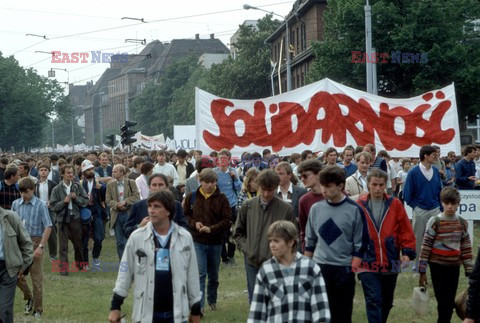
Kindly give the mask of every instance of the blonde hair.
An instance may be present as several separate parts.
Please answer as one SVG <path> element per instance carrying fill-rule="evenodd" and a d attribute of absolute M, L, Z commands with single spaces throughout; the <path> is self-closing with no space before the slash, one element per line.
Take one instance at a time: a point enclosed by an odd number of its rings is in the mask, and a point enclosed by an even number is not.
<path fill-rule="evenodd" d="M 292 248 L 292 252 L 295 253 L 299 242 L 299 236 L 298 231 L 296 225 L 289 221 L 284 220 L 280 220 L 275 222 L 271 224 L 267 231 L 267 235 L 269 239 L 273 237 L 279 238 L 287 242 L 294 241 Z"/>
<path fill-rule="evenodd" d="M 242 188 L 244 191 L 248 191 L 249 190 L 249 186 L 253 179 L 254 180 L 259 173 L 258 168 L 252 167 L 246 172 L 243 183 Z"/>

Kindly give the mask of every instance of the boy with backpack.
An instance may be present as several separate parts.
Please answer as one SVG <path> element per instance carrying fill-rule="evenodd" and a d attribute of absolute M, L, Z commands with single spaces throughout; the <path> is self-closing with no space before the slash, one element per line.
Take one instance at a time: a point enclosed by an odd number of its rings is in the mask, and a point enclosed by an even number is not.
<path fill-rule="evenodd" d="M 427 224 L 420 255 L 419 262 L 420 275 L 419 286 L 427 286 L 426 265 L 427 261 L 430 268 L 432 282 L 437 303 L 438 322 L 450 322 L 455 304 L 455 297 L 458 285 L 459 278 L 460 266 L 463 262 L 466 276 L 469 276 L 472 271 L 473 266 L 472 259 L 473 258 L 470 238 L 468 232 L 468 224 L 464 219 L 456 214 L 460 201 L 460 194 L 455 188 L 449 187 L 445 187 L 441 192 L 440 197 L 444 212 L 431 218 Z"/>

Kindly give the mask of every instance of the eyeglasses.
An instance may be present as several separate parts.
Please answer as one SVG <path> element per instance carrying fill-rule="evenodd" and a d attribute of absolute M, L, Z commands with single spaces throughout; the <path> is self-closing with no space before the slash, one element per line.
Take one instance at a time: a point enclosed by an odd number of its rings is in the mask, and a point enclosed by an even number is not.
<path fill-rule="evenodd" d="M 301 176 L 302 179 L 306 179 L 313 173 L 302 173 Z"/>

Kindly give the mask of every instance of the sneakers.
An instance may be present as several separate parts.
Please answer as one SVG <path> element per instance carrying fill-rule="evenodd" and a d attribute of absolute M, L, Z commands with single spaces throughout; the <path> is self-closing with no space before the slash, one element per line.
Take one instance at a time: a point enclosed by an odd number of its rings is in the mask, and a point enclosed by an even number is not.
<path fill-rule="evenodd" d="M 99 259 L 95 259 L 95 257 L 92 262 L 92 271 L 101 271 L 101 265 Z"/>
<path fill-rule="evenodd" d="M 57 257 L 50 257 L 50 260 L 53 264 L 53 262 L 57 261 Z"/>
<path fill-rule="evenodd" d="M 114 229 L 109 229 L 109 233 L 111 237 L 115 236 L 115 232 Z"/>
<path fill-rule="evenodd" d="M 36 319 L 42 319 L 42 313 L 37 311 L 36 310 L 33 314 L 33 317 Z"/>
<path fill-rule="evenodd" d="M 216 304 L 209 304 L 209 309 L 212 311 L 217 311 L 217 309 Z"/>
<path fill-rule="evenodd" d="M 33 299 L 29 299 L 27 302 L 27 303 L 24 308 L 24 314 L 27 315 L 31 315 L 33 311 Z"/>

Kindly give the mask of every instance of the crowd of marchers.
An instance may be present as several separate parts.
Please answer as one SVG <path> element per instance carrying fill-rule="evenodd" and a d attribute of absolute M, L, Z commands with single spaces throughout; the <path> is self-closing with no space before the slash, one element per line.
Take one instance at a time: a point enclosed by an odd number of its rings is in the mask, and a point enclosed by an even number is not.
<path fill-rule="evenodd" d="M 250 304 L 248 322 L 351 322 L 356 278 L 362 283 L 368 322 L 386 322 L 394 300 L 394 293 L 398 276 L 407 267 L 418 273 L 418 285 L 426 286 L 429 272 L 437 304 L 438 322 L 451 322 L 461 267 L 470 278 L 464 323 L 480 321 L 480 254 L 474 265 L 467 221 L 457 214 L 460 201 L 459 189 L 476 189 L 480 183 L 480 147 L 466 146 L 458 158 L 453 151 L 441 159 L 439 146 L 422 146 L 417 158 L 391 158 L 387 152 L 369 144 L 362 147 L 346 146 L 340 154 L 334 147 L 318 153 L 307 150 L 287 156 L 280 156 L 266 149 L 261 154 L 245 152 L 235 159 L 227 148 L 205 154 L 200 151 L 140 151 L 129 154 L 121 153 L 94 152 L 62 155 L 5 154 L 0 159 L 0 322 L 13 323 L 13 306 L 17 285 L 25 298 L 24 314 L 42 318 L 54 304 L 43 304 L 43 257 L 47 251 L 54 270 L 63 276 L 80 271 L 100 271 L 112 262 L 102 262 L 102 242 L 107 234 L 115 237 L 119 268 L 107 320 L 118 323 L 122 317 L 121 308 L 129 290 L 133 289 L 132 322 L 197 322 L 222 305 L 218 297 L 220 264 L 236 267 L 235 254 L 240 252 L 244 261 L 247 297 Z M 74 248 L 74 262 L 68 259 L 69 242 Z M 412 220 L 406 215 L 405 204 L 412 208 Z"/>

